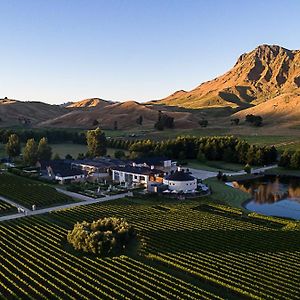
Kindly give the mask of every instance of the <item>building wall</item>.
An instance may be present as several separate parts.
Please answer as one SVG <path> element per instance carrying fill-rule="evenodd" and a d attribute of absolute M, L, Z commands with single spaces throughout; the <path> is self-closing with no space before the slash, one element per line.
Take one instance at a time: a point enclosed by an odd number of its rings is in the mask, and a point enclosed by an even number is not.
<path fill-rule="evenodd" d="M 130 183 L 143 184 L 146 186 L 149 180 L 149 176 L 147 175 L 138 174 L 130 173 L 114 170 L 112 170 L 112 177 L 113 181 L 119 182 L 122 183 L 126 183 L 124 182 Z"/>
<path fill-rule="evenodd" d="M 169 190 L 183 191 L 183 192 L 196 190 L 197 188 L 197 179 L 196 179 L 189 181 L 175 181 L 163 179 L 163 183 L 169 186 Z"/>

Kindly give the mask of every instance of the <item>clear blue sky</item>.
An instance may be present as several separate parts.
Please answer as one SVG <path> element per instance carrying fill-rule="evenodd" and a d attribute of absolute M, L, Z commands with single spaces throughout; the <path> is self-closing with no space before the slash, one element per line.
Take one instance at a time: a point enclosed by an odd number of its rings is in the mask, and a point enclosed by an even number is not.
<path fill-rule="evenodd" d="M 162 98 L 179 89 L 190 90 L 202 82 L 213 78 L 223 73 L 233 65 L 240 54 L 251 50 L 261 43 L 278 44 L 290 49 L 300 49 L 299 29 L 300 25 L 300 0 L 257 0 L 253 1 L 239 0 L 125 0 L 0 0 L 0 96 L 23 100 L 37 100 L 52 103 L 59 103 L 93 97 L 122 101 L 130 99 L 140 101 Z"/>

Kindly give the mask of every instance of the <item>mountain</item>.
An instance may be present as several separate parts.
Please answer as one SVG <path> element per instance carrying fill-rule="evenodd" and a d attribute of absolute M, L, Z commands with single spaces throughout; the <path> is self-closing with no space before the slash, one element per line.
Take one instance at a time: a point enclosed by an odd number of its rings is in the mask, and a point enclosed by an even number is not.
<path fill-rule="evenodd" d="M 42 121 L 49 119 L 55 118 L 67 112 L 64 108 L 57 105 L 52 105 L 40 102 L 36 102 L 32 101 L 24 102 L 5 98 L 0 100 L 0 126 L 2 127 L 6 126 L 23 125 L 35 125 Z"/>
<path fill-rule="evenodd" d="M 189 92 L 180 90 L 163 99 L 151 103 L 155 104 L 160 104 L 190 108 L 198 108 L 229 107 L 239 109 L 245 109 L 261 103 L 285 93 L 296 93 L 300 91 L 300 50 L 289 50 L 276 45 L 261 45 L 252 51 L 241 55 L 232 69 L 227 72 L 223 75 L 212 80 L 201 84 L 197 87 Z"/>

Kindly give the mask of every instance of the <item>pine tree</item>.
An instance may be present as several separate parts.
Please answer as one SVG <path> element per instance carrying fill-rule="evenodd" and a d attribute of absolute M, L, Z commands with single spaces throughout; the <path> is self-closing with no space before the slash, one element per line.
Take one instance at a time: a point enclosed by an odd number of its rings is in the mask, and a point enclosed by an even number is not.
<path fill-rule="evenodd" d="M 105 133 L 100 130 L 100 128 L 96 128 L 98 129 L 87 131 L 87 142 L 88 152 L 89 156 L 94 157 L 101 156 L 105 155 L 107 151 L 106 146 L 106 140 Z"/>

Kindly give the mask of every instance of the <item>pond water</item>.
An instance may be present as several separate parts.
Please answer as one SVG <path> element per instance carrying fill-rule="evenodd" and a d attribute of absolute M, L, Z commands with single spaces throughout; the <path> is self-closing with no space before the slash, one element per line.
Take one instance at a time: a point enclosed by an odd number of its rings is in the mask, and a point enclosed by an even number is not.
<path fill-rule="evenodd" d="M 300 178 L 290 177 L 266 176 L 265 177 L 253 180 L 233 182 L 233 186 L 252 195 L 252 199 L 244 204 L 248 210 L 266 215 L 284 217 L 300 220 Z"/>

